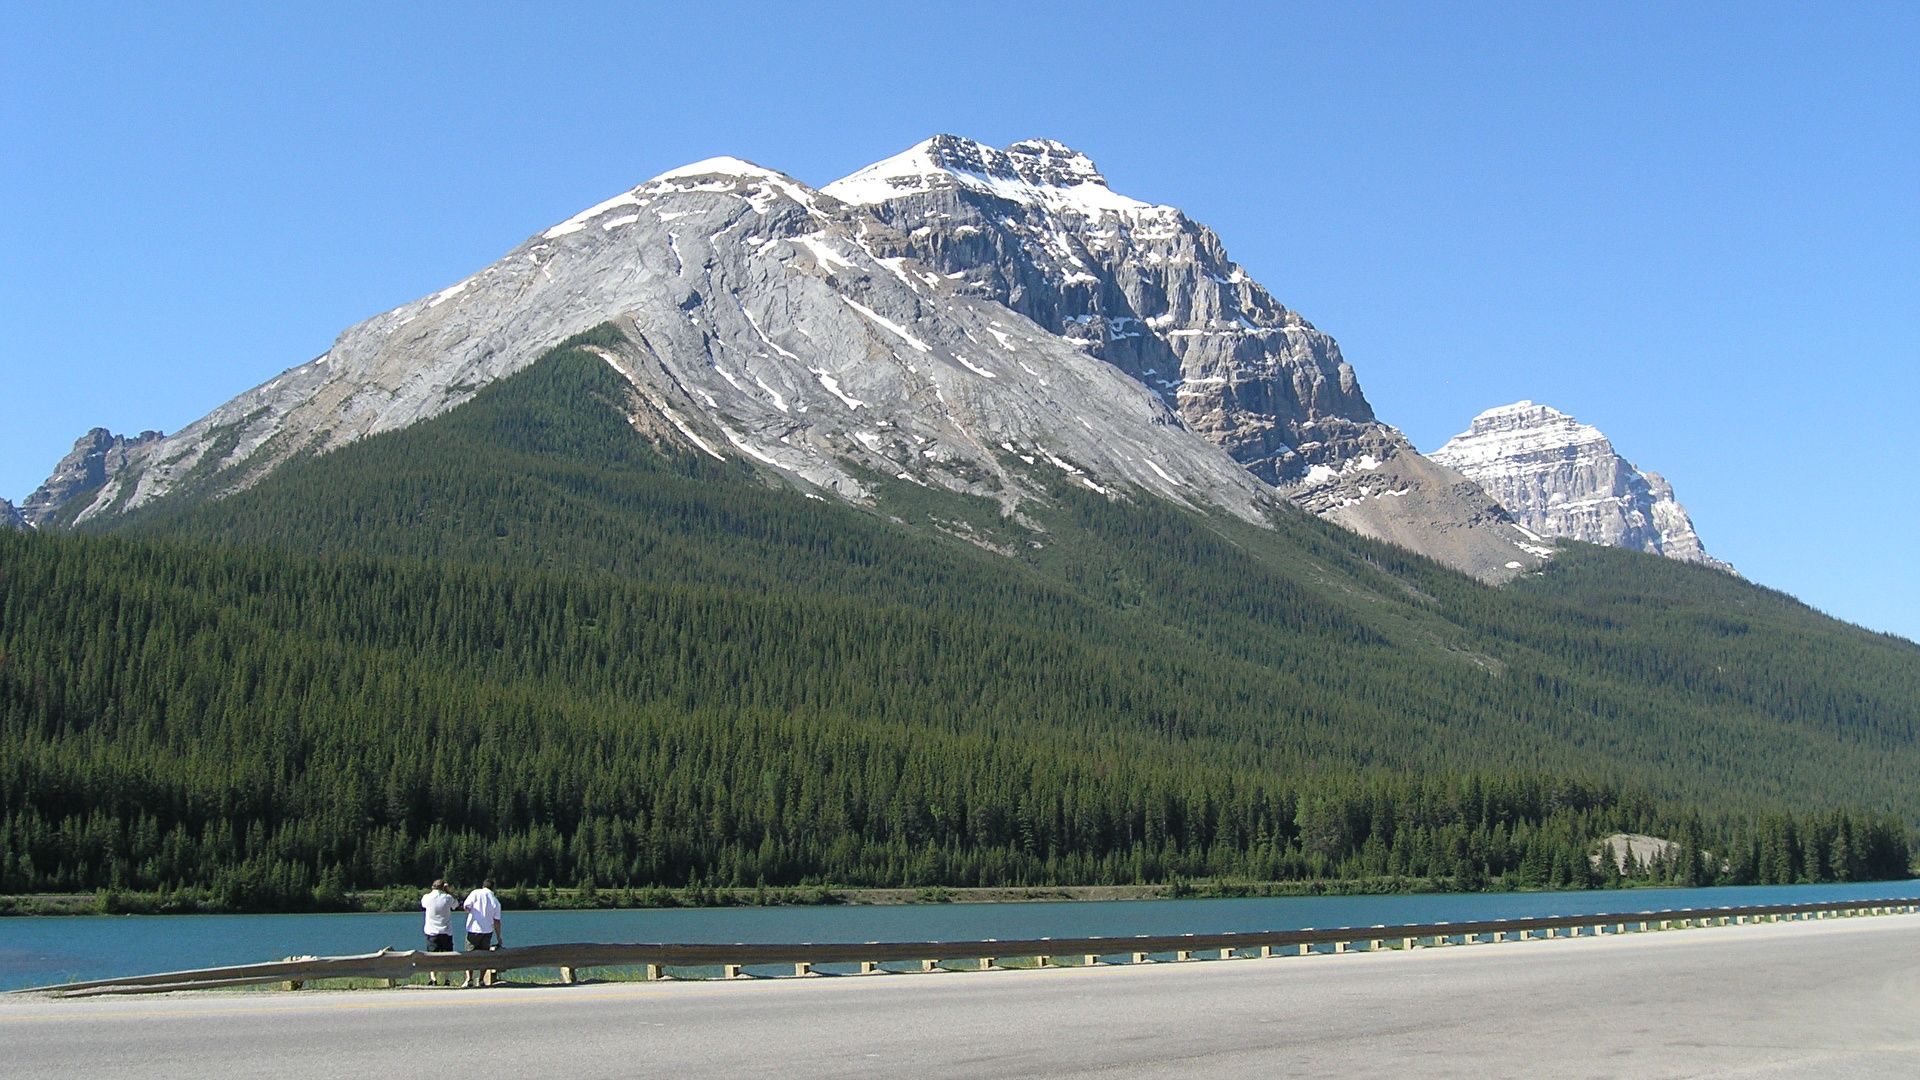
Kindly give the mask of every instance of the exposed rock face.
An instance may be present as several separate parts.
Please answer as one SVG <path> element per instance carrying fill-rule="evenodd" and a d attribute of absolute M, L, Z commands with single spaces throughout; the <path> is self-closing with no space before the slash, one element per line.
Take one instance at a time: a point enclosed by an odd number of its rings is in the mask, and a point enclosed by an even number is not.
<path fill-rule="evenodd" d="M 10 501 L 0 498 L 0 529 L 26 529 L 30 527 Z"/>
<path fill-rule="evenodd" d="M 930 269 L 963 292 L 1003 304 L 1118 368 L 1159 393 L 1185 424 L 1308 509 L 1354 529 L 1422 552 L 1496 581 L 1536 562 L 1544 549 L 1506 523 L 1504 511 L 1470 482 L 1420 457 L 1399 431 L 1377 420 L 1336 342 L 1280 303 L 1228 258 L 1217 235 L 1172 207 L 1147 204 L 1113 192 L 1088 157 L 1056 142 L 1032 139 L 998 150 L 943 134 L 821 189 L 842 201 L 868 206 L 893 229 L 871 239 L 876 254 Z"/>
<path fill-rule="evenodd" d="M 1729 566 L 1707 555 L 1684 508 L 1675 500 L 1670 484 L 1656 473 L 1643 472 L 1619 455 L 1602 432 L 1550 407 L 1525 401 L 1485 411 L 1430 457 L 1472 478 L 1503 504 L 1518 522 L 1537 533 L 1645 551 L 1731 570 Z"/>
<path fill-rule="evenodd" d="M 97 491 L 139 457 L 141 451 L 154 445 L 164 437 L 158 431 L 147 431 L 134 438 L 116 435 L 104 428 L 94 428 L 76 442 L 73 448 L 55 467 L 49 478 L 20 504 L 17 512 L 26 522 L 37 526 L 69 501 Z"/>
<path fill-rule="evenodd" d="M 68 487 L 74 521 L 133 508 L 177 491 L 216 497 L 248 486 L 282 462 L 439 414 L 578 331 L 614 320 L 633 341 L 603 354 L 633 385 L 635 427 L 717 456 L 750 458 L 799 481 L 857 501 L 872 496 L 872 474 L 993 497 L 1014 513 L 1041 469 L 1117 499 L 1140 493 L 1262 521 L 1288 498 L 1314 512 L 1496 581 L 1536 562 L 1544 550 L 1505 520 L 1503 510 L 1469 481 L 1431 463 L 1373 415 L 1336 343 L 1276 301 L 1227 259 L 1216 236 L 1172 209 L 1115 195 L 1085 157 L 1054 142 L 1020 142 L 1003 151 L 944 136 L 816 192 L 782 174 L 727 157 L 672 170 L 550 228 L 469 279 L 347 329 L 327 353 L 240 396 L 172 437 L 138 446 L 94 488 Z"/>

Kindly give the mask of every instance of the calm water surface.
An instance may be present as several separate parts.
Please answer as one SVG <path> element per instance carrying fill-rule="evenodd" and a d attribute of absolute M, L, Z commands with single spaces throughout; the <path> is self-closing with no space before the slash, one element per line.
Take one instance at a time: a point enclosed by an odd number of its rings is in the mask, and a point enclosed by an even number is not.
<path fill-rule="evenodd" d="M 1626 913 L 1664 909 L 1913 897 L 1920 894 L 1920 880 L 1837 885 L 1772 886 L 1547 893 L 1500 893 L 1238 899 L 548 912 L 508 912 L 504 923 L 509 945 L 580 942 L 794 942 L 964 940 L 1259 931 L 1579 914 Z M 0 990 L 94 978 L 273 960 L 292 955 L 339 955 L 421 947 L 421 917 L 417 914 L 329 914 L 321 915 L 0 917 Z"/>

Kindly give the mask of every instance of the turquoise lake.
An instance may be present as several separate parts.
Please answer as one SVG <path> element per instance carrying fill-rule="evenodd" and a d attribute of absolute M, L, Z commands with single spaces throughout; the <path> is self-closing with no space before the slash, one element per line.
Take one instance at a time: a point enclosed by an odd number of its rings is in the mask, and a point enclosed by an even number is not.
<path fill-rule="evenodd" d="M 504 926 L 510 946 L 571 942 L 795 942 L 964 940 L 1257 931 L 1585 914 L 1633 913 L 1669 909 L 1920 897 L 1920 880 L 1852 884 L 1562 892 L 1088 902 L 526 912 L 507 911 Z M 0 919 L 0 990 L 103 977 L 275 960 L 294 955 L 341 955 L 422 946 L 419 914 L 326 914 L 320 915 L 19 917 Z"/>

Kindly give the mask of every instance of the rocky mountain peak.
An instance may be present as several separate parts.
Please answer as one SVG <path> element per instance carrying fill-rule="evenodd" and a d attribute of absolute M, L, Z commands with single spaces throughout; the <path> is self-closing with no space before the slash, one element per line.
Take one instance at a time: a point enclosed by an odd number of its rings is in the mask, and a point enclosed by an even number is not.
<path fill-rule="evenodd" d="M 1278 301 L 1228 256 L 1218 236 L 1174 207 L 1156 206 L 1115 194 L 1087 156 L 1059 143 L 1034 139 L 997 150 L 954 136 L 938 136 L 821 188 L 825 195 L 870 207 L 894 232 L 871 239 L 877 253 L 923 265 L 965 292 L 1004 305 L 1112 365 L 1159 394 L 1186 426 L 1309 510 L 1367 534 L 1408 546 L 1484 577 L 1500 579 L 1536 563 L 1546 548 L 1511 527 L 1500 507 L 1467 480 L 1422 458 L 1399 432 L 1376 418 L 1337 342 Z"/>
<path fill-rule="evenodd" d="M 25 529 L 30 527 L 24 518 L 9 500 L 0 499 L 0 529 Z"/>
<path fill-rule="evenodd" d="M 1477 482 L 1523 526 L 1544 536 L 1569 538 L 1650 552 L 1731 570 L 1729 566 L 1707 555 L 1686 511 L 1674 497 L 1671 485 L 1657 473 L 1642 471 L 1620 455 L 1602 432 L 1552 407 L 1525 400 L 1487 410 L 1474 417 L 1468 428 L 1429 456 Z"/>
<path fill-rule="evenodd" d="M 639 215 L 633 212 L 607 217 L 611 211 L 648 206 L 656 200 L 679 194 L 696 193 L 737 195 L 747 199 L 754 209 L 763 213 L 776 201 L 786 200 L 818 215 L 817 192 L 787 175 L 736 157 L 722 156 L 697 161 L 662 173 L 625 192 L 596 204 L 545 231 L 539 239 L 554 240 L 580 231 L 597 220 L 605 231 L 637 222 Z"/>
<path fill-rule="evenodd" d="M 855 205 L 871 205 L 918 192 L 964 189 L 1031 206 L 1095 216 L 1108 212 L 1170 211 L 1112 192 L 1106 180 L 1088 156 L 1061 143 L 1039 139 L 1022 140 L 999 150 L 960 136 L 942 134 L 926 140 L 893 157 L 875 163 L 821 189 L 826 194 Z"/>
<path fill-rule="evenodd" d="M 22 502 L 17 512 L 29 525 L 38 526 L 63 505 L 80 494 L 100 488 L 124 469 L 136 451 L 163 438 L 161 431 L 145 431 L 133 438 L 117 435 L 102 427 L 95 427 L 78 439 L 71 450 L 55 467 L 48 479 Z"/>
<path fill-rule="evenodd" d="M 1004 153 L 1018 176 L 1030 184 L 1060 188 L 1072 188 L 1088 184 L 1109 187 L 1108 182 L 1088 156 L 1060 142 L 1043 139 L 1029 139 L 1016 142 L 1004 148 Z"/>

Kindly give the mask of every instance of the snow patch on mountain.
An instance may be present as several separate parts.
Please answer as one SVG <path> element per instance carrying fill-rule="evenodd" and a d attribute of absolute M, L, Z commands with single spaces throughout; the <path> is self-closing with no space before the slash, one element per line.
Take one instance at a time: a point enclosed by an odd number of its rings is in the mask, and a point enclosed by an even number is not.
<path fill-rule="evenodd" d="M 941 134 L 825 186 L 821 192 L 851 204 L 869 205 L 951 184 L 1021 204 L 1097 216 L 1103 212 L 1134 213 L 1173 210 L 1136 200 L 1112 191 L 1089 157 L 1053 140 L 1023 140 L 1000 150 L 957 136 Z"/>

